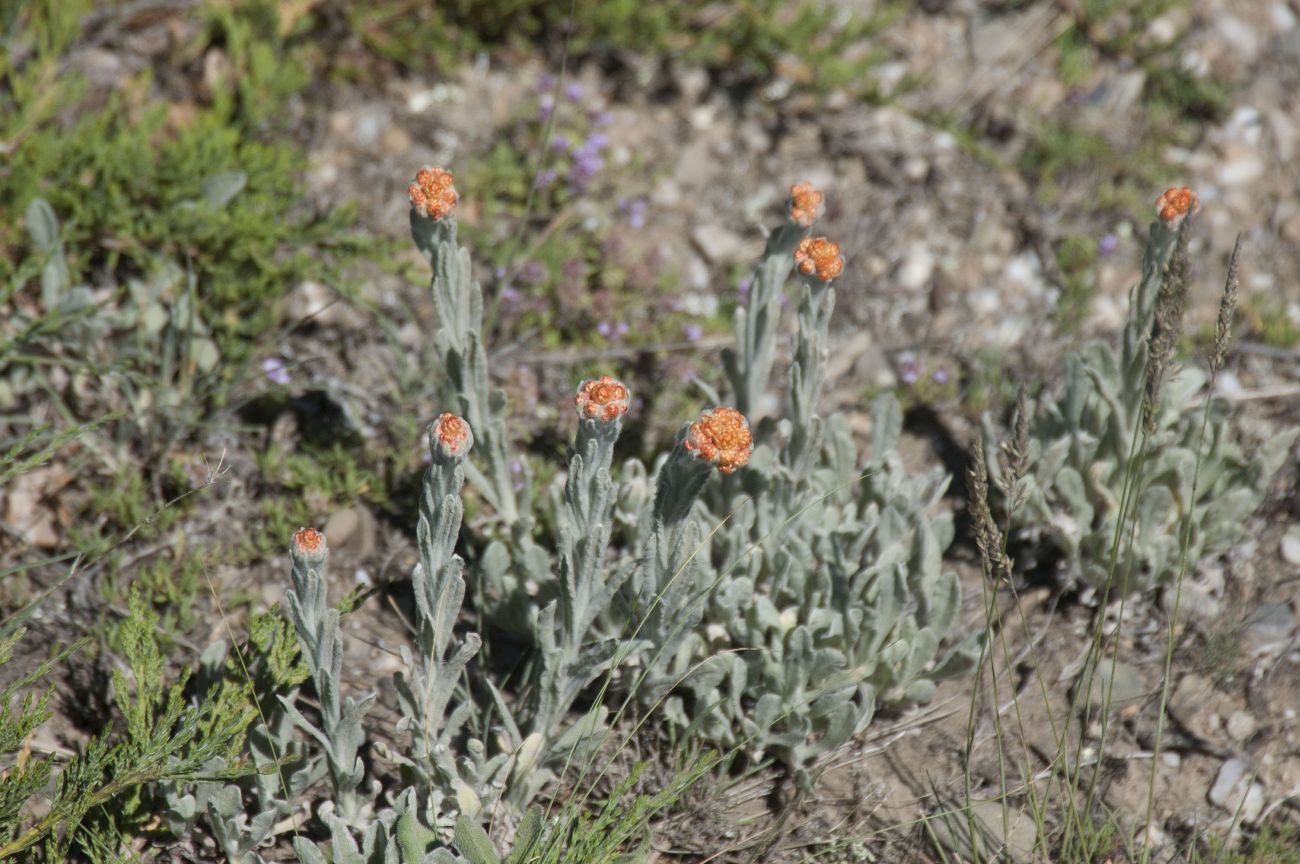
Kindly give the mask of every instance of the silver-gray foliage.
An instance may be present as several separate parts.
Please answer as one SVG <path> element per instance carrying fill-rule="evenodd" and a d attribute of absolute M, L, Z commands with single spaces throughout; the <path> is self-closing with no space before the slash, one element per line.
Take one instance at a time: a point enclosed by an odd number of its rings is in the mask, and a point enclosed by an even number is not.
<path fill-rule="evenodd" d="M 1284 461 L 1298 430 L 1282 430 L 1249 455 L 1230 436 L 1228 403 L 1211 396 L 1203 448 L 1200 426 L 1206 407 L 1198 397 L 1206 384 L 1206 373 L 1189 365 L 1165 376 L 1152 434 L 1142 426 L 1151 338 L 1158 296 L 1188 221 L 1171 225 L 1157 219 L 1151 226 L 1140 280 L 1130 293 L 1130 310 L 1119 351 L 1101 341 L 1066 359 L 1060 396 L 1040 400 L 1030 432 L 1030 470 L 1022 485 L 1023 505 L 1013 514 L 1023 537 L 1042 539 L 1062 553 L 1062 580 L 1099 590 L 1109 585 L 1112 598 L 1170 581 L 1177 574 L 1184 519 L 1190 519 L 1188 562 L 1221 550 L 1242 538 L 1247 516 L 1259 506 L 1268 483 Z M 991 442 L 997 440 L 991 419 L 986 417 L 987 460 L 993 485 L 1006 489 L 1006 476 Z"/>
<path fill-rule="evenodd" d="M 661 572 L 659 594 L 675 621 L 688 623 L 687 634 L 669 642 L 669 656 L 654 664 L 643 698 L 658 701 L 667 682 L 678 682 L 663 704 L 668 719 L 721 744 L 777 757 L 807 784 L 815 760 L 867 728 L 879 704 L 928 701 L 938 679 L 967 670 L 977 651 L 972 638 L 943 653 L 939 651 L 961 604 L 957 576 L 942 567 L 941 553 L 954 537 L 950 515 L 933 513 L 950 480 L 940 468 L 909 476 L 896 450 L 903 420 L 898 402 L 886 394 L 872 402 L 871 460 L 861 464 L 847 421 L 841 414 L 822 419 L 816 410 L 824 383 L 834 289 L 813 275 L 801 275 L 793 361 L 787 377 L 786 418 L 760 424 L 749 466 L 706 490 L 681 532 L 687 539 L 680 548 Z M 727 363 L 738 398 L 756 404 L 761 392 L 747 372 L 764 373 L 772 367 L 778 326 L 777 301 L 790 270 L 787 257 L 803 232 L 792 222 L 773 234 L 753 279 L 749 307 L 737 314 L 737 352 Z M 656 548 L 658 521 L 643 522 L 648 549 Z M 657 611 L 642 600 L 636 606 L 653 622 Z M 659 473 L 661 491 L 676 454 Z"/>
<path fill-rule="evenodd" d="M 602 678 L 614 697 L 662 707 L 669 721 L 718 743 L 778 757 L 808 781 L 813 761 L 867 727 L 878 705 L 928 700 L 936 679 L 962 670 L 973 654 L 969 640 L 944 654 L 939 651 L 960 605 L 956 576 L 942 569 L 941 553 L 953 536 L 951 517 L 934 513 L 949 480 L 939 468 L 916 476 L 904 471 L 896 447 L 902 424 L 900 406 L 887 395 L 873 403 L 872 458 L 862 464 L 845 417 L 819 415 L 835 290 L 815 277 L 801 277 L 793 362 L 787 376 L 785 419 L 760 423 L 752 456 L 749 426 L 739 413 L 720 407 L 685 425 L 653 471 L 631 459 L 614 475 L 613 456 L 629 400 L 626 388 L 609 378 L 595 403 L 586 381 L 578 394 L 579 423 L 564 482 L 539 501 L 553 512 L 536 520 L 526 457 L 509 450 L 504 397 L 491 385 L 482 333 L 483 294 L 471 277 L 469 253 L 457 245 L 454 219 L 433 220 L 412 212 L 412 237 L 433 268 L 433 294 L 440 325 L 433 341 L 446 373 L 447 394 L 473 429 L 474 455 L 432 434 L 417 534 L 420 561 L 411 578 L 416 600 L 415 638 L 395 682 L 408 747 L 374 749 L 401 767 L 404 787 L 362 802 L 361 774 L 348 772 L 359 711 L 339 709 L 336 612 L 325 607 L 321 569 L 295 552 L 290 612 L 320 693 L 324 730 L 309 729 L 325 751 L 339 801 L 320 815 L 333 832 L 334 861 L 445 861 L 447 850 L 426 851 L 429 831 L 454 829 L 460 853 L 477 864 L 496 861 L 477 822 L 490 814 L 525 830 L 531 799 L 567 766 L 584 764 L 606 738 L 609 696 L 578 718 L 572 706 Z M 757 411 L 776 361 L 782 291 L 807 228 L 792 221 L 773 234 L 756 274 L 750 305 L 736 315 L 737 346 L 724 362 L 738 402 Z M 523 687 L 509 699 L 471 663 L 481 644 L 477 634 L 457 630 L 466 587 L 465 565 L 455 551 L 463 526 L 462 486 L 467 482 L 488 506 L 473 577 L 496 624 L 529 633 L 533 648 Z M 726 413 L 728 441 L 711 450 L 702 443 L 700 427 Z M 534 524 L 555 525 L 555 548 L 544 549 L 531 538 Z M 304 864 L 325 860 L 319 850 L 301 840 L 294 845 Z M 523 465 L 519 489 L 513 464 Z"/>
<path fill-rule="evenodd" d="M 341 696 L 343 647 L 338 610 L 328 605 L 325 572 L 328 554 L 324 538 L 309 529 L 297 535 L 290 552 L 293 589 L 285 594 L 288 616 L 296 631 L 304 660 L 311 674 L 319 702 L 320 726 L 303 715 L 293 700 L 282 696 L 279 701 L 290 718 L 322 747 L 333 790 L 333 803 L 340 819 L 349 826 L 362 827 L 368 823 L 378 789 L 377 780 L 363 788 L 364 766 L 358 752 L 367 739 L 362 720 L 375 698 L 374 692 L 358 699 Z M 309 534 L 315 538 L 316 549 L 299 539 Z"/>

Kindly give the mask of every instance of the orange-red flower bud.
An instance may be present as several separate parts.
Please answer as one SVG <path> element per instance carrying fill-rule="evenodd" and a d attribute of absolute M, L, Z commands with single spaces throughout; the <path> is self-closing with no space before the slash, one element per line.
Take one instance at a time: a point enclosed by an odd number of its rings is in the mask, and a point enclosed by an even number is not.
<path fill-rule="evenodd" d="M 816 275 L 821 281 L 828 282 L 840 275 L 843 271 L 845 264 L 839 245 L 823 237 L 804 237 L 794 253 L 795 260 L 799 270 L 806 275 Z"/>
<path fill-rule="evenodd" d="M 320 532 L 312 528 L 304 528 L 294 534 L 293 539 L 293 550 L 299 555 L 305 558 L 321 558 L 327 553 L 327 546 L 325 536 Z"/>
<path fill-rule="evenodd" d="M 1175 227 L 1190 215 L 1195 215 L 1200 209 L 1199 199 L 1195 192 L 1189 187 L 1171 187 L 1162 194 L 1156 202 L 1156 206 L 1159 218 L 1170 227 Z"/>
<path fill-rule="evenodd" d="M 748 422 L 738 410 L 726 406 L 704 411 L 698 420 L 691 423 L 683 443 L 684 448 L 698 457 L 715 465 L 725 475 L 747 464 L 753 449 L 753 442 Z"/>
<path fill-rule="evenodd" d="M 823 193 L 809 182 L 805 181 L 790 187 L 790 203 L 789 216 L 792 221 L 805 228 L 810 227 L 817 217 L 820 206 L 824 199 Z"/>
<path fill-rule="evenodd" d="M 442 220 L 449 216 L 460 198 L 454 187 L 452 173 L 441 168 L 422 168 L 415 177 L 416 182 L 407 187 L 411 205 L 421 216 L 435 220 Z"/>
<path fill-rule="evenodd" d="M 473 435 L 469 424 L 462 418 L 452 413 L 448 412 L 442 414 L 436 419 L 431 428 L 431 439 L 434 445 L 444 457 L 457 459 L 465 457 L 473 446 Z"/>
<path fill-rule="evenodd" d="M 613 377 L 606 375 L 596 379 L 586 380 L 579 386 L 575 398 L 575 405 L 578 415 L 585 419 L 598 419 L 606 422 L 610 422 L 625 415 L 630 407 L 630 392 L 626 386 Z"/>

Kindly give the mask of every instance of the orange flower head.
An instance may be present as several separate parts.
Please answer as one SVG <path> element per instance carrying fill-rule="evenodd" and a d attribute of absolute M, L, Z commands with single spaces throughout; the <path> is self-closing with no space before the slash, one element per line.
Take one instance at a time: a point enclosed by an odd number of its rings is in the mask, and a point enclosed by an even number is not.
<path fill-rule="evenodd" d="M 747 464 L 753 449 L 753 442 L 748 422 L 738 410 L 726 406 L 704 411 L 698 420 L 690 424 L 683 446 L 687 451 L 716 466 L 723 474 L 729 474 Z"/>
<path fill-rule="evenodd" d="M 790 186 L 790 200 L 789 219 L 804 228 L 810 227 L 817 217 L 821 205 L 824 199 L 823 193 L 809 182 L 806 181 Z"/>
<path fill-rule="evenodd" d="M 451 459 L 461 459 L 467 455 L 473 444 L 473 435 L 469 424 L 462 418 L 449 412 L 440 415 L 431 426 L 430 434 L 433 445 L 443 457 Z"/>
<path fill-rule="evenodd" d="M 293 551 L 302 557 L 310 559 L 321 559 L 327 554 L 327 546 L 325 536 L 320 532 L 312 528 L 303 528 L 293 535 Z"/>
<path fill-rule="evenodd" d="M 837 277 L 843 272 L 845 263 L 838 244 L 823 237 L 804 237 L 794 253 L 795 260 L 800 272 L 806 275 L 816 275 L 822 282 L 828 282 Z"/>
<path fill-rule="evenodd" d="M 590 379 L 582 382 L 577 391 L 575 398 L 575 405 L 578 415 L 582 418 L 611 422 L 625 415 L 630 407 L 630 392 L 625 385 L 613 377 L 606 375 L 596 379 Z"/>
<path fill-rule="evenodd" d="M 1162 194 L 1156 202 L 1156 206 L 1159 218 L 1168 226 L 1175 227 L 1189 216 L 1194 216 L 1200 209 L 1199 199 L 1195 192 L 1189 187 L 1171 187 Z"/>
<path fill-rule="evenodd" d="M 408 194 L 411 205 L 421 216 L 437 221 L 448 217 L 460 199 L 453 183 L 453 176 L 449 171 L 436 167 L 430 168 L 426 167 L 417 172 L 415 182 L 408 186 Z"/>

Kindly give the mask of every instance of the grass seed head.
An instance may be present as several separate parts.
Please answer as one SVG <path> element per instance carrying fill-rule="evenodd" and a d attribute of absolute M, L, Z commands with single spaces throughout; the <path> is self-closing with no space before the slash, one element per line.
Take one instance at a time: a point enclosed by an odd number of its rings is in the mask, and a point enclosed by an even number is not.
<path fill-rule="evenodd" d="M 1173 359 L 1177 341 L 1181 333 L 1190 279 L 1190 262 L 1188 254 L 1189 232 L 1185 223 L 1179 233 L 1177 245 L 1157 294 L 1149 344 L 1149 354 L 1142 410 L 1144 428 L 1148 435 L 1154 434 L 1158 425 L 1160 394 L 1167 370 Z"/>
<path fill-rule="evenodd" d="M 1230 259 L 1224 290 L 1222 295 L 1216 324 L 1214 341 L 1210 362 L 1211 376 L 1217 375 L 1224 363 L 1231 334 L 1231 326 L 1234 316 L 1239 294 L 1239 259 L 1243 243 L 1242 235 L 1238 235 Z"/>
<path fill-rule="evenodd" d="M 1012 427 L 1012 436 L 1010 440 L 1002 441 L 999 446 L 1002 466 L 1002 479 L 999 488 L 1007 500 L 1008 512 L 1015 513 L 1023 505 L 1026 493 L 1024 480 L 1029 468 L 1030 457 L 1029 448 L 1029 436 L 1030 412 L 1027 387 L 1023 382 L 1019 385 Z"/>
<path fill-rule="evenodd" d="M 1005 552 L 1003 535 L 994 518 L 989 503 L 989 492 L 988 475 L 983 438 L 977 436 L 970 448 L 971 459 L 968 475 L 970 517 L 975 532 L 976 544 L 988 574 L 995 579 L 1001 577 L 1009 579 L 1012 571 L 1012 562 Z"/>

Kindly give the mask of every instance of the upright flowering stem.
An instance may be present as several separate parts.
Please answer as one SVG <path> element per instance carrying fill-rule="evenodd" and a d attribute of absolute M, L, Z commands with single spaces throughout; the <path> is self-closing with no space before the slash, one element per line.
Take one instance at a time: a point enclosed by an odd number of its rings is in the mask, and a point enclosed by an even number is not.
<path fill-rule="evenodd" d="M 611 528 L 615 491 L 610 472 L 615 444 L 622 428 L 622 419 L 631 404 L 627 386 L 608 376 L 583 382 L 574 398 L 579 422 L 565 490 L 567 524 L 561 528 L 560 553 L 561 608 L 568 651 L 575 655 L 588 630 L 614 591 L 600 591 L 605 553 Z"/>
<path fill-rule="evenodd" d="M 528 509 L 517 500 L 505 426 L 505 398 L 502 392 L 491 387 L 483 338 L 483 296 L 479 284 L 472 279 L 470 253 L 457 243 L 457 222 L 451 214 L 458 198 L 450 173 L 441 169 L 423 169 L 409 188 L 411 235 L 434 269 L 432 292 L 439 325 L 433 342 L 465 419 L 474 430 L 486 469 L 482 473 L 467 465 L 468 478 L 488 500 L 504 523 L 513 527 Z"/>
<path fill-rule="evenodd" d="M 305 718 L 289 700 L 280 697 L 286 710 L 296 723 L 321 744 L 334 788 L 339 818 L 352 827 L 361 827 L 367 822 L 372 796 L 358 792 L 364 776 L 364 766 L 357 753 L 366 736 L 360 722 L 376 695 L 370 694 L 358 701 L 340 696 L 343 650 L 338 610 L 328 607 L 325 571 L 329 551 L 324 536 L 313 529 L 307 528 L 295 533 L 290 550 L 293 589 L 286 594 L 286 605 L 316 689 L 320 705 L 320 728 Z"/>
<path fill-rule="evenodd" d="M 415 656 L 403 648 L 402 655 L 406 671 L 396 676 L 395 683 L 403 719 L 398 727 L 411 731 L 411 755 L 426 784 L 447 788 L 460 780 L 450 741 L 464 720 L 468 706 L 461 706 L 449 720 L 446 712 L 466 666 L 482 645 L 477 634 L 470 633 L 458 641 L 453 633 L 465 594 L 464 563 L 454 550 L 464 512 L 460 496 L 465 480 L 464 462 L 475 440 L 469 425 L 459 416 L 444 412 L 429 429 L 431 463 L 424 476 L 417 533 L 420 560 L 411 577 L 417 609 Z"/>
<path fill-rule="evenodd" d="M 829 283 L 843 272 L 844 262 L 838 244 L 823 238 L 805 237 L 794 252 L 794 260 L 802 276 L 794 361 L 790 369 L 791 437 L 782 455 L 783 462 L 796 478 L 803 476 L 805 468 L 817 445 L 821 423 L 816 411 L 824 384 L 829 335 L 829 321 L 834 308 L 835 294 Z"/>
<path fill-rule="evenodd" d="M 732 386 L 739 411 L 752 419 L 758 416 L 762 395 L 766 390 L 775 355 L 775 345 L 780 315 L 779 302 L 785 282 L 793 266 L 792 254 L 807 234 L 821 207 L 822 193 L 808 183 L 792 185 L 787 221 L 769 236 L 763 256 L 752 276 L 747 302 L 735 311 L 736 350 L 726 349 L 722 355 L 725 370 Z"/>
<path fill-rule="evenodd" d="M 703 607 L 695 595 L 696 552 L 708 556 L 707 550 L 699 550 L 699 527 L 688 517 L 713 468 L 727 475 L 746 465 L 754 448 L 748 420 L 735 408 L 721 407 L 704 411 L 698 420 L 682 426 L 671 454 L 659 471 L 653 508 L 653 528 L 639 569 L 632 581 L 635 604 L 643 617 L 639 632 L 657 651 L 648 664 L 648 689 L 642 696 L 653 699 L 673 682 L 667 673 L 682 643 L 701 618 Z"/>
<path fill-rule="evenodd" d="M 610 473 L 614 447 L 631 400 L 628 387 L 608 375 L 581 383 L 574 400 L 579 422 L 560 514 L 558 597 L 544 608 L 534 621 L 534 634 L 542 651 L 538 671 L 538 705 L 532 728 L 550 740 L 582 689 L 606 671 L 619 644 L 614 640 L 586 645 L 590 631 L 620 588 L 626 573 L 605 576 L 605 554 L 611 531 L 616 492 Z"/>

